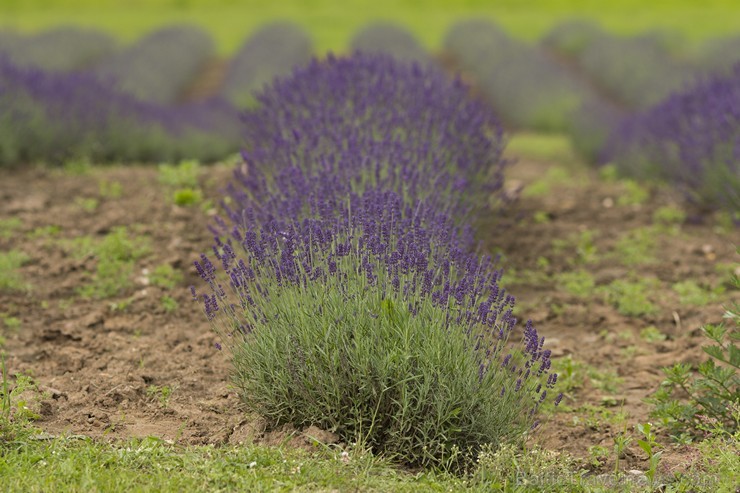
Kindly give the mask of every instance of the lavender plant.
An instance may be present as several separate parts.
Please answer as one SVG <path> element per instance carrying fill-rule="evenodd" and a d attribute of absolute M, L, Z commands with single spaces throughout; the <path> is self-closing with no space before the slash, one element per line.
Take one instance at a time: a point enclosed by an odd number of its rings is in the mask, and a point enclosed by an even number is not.
<path fill-rule="evenodd" d="M 214 45 L 209 34 L 193 26 L 173 26 L 158 30 L 143 38 L 133 45 L 108 58 L 94 68 L 94 73 L 103 80 L 112 81 L 122 90 L 143 101 L 167 104 L 176 102 L 185 88 L 189 85 L 202 66 L 213 55 Z"/>
<path fill-rule="evenodd" d="M 591 163 L 599 163 L 602 158 L 603 150 L 612 134 L 621 122 L 628 116 L 627 112 L 616 105 L 604 99 L 597 99 L 584 104 L 570 115 L 567 127 L 567 131 L 576 152 Z"/>
<path fill-rule="evenodd" d="M 12 39 L 0 39 L 0 52 L 8 57 L 17 65 L 34 67 L 49 71 L 67 71 L 83 69 L 97 62 L 114 51 L 116 44 L 112 37 L 104 33 L 93 30 L 70 27 L 59 27 L 31 36 L 23 36 L 17 35 Z"/>
<path fill-rule="evenodd" d="M 644 109 L 656 103 L 673 91 L 681 88 L 696 72 L 689 64 L 682 63 L 673 56 L 663 37 L 658 34 L 629 38 L 611 36 L 594 25 L 571 24 L 560 27 L 547 41 L 548 48 L 569 60 L 575 68 L 611 100 L 619 103 L 624 107 L 631 109 Z"/>
<path fill-rule="evenodd" d="M 713 73 L 730 73 L 733 66 L 740 62 L 740 36 L 735 36 L 726 38 L 714 39 L 706 42 L 695 61 L 696 64 L 701 70 Z"/>
<path fill-rule="evenodd" d="M 235 227 L 229 240 L 216 243 L 217 266 L 205 256 L 195 265 L 213 293 L 200 295 L 207 315 L 231 353 L 235 370 L 234 381 L 248 409 L 266 417 L 271 424 L 317 425 L 335 431 L 347 442 L 360 442 L 375 451 L 414 465 L 438 465 L 449 462 L 459 452 L 468 459 L 484 445 L 519 440 L 523 432 L 536 425 L 536 410 L 552 391 L 557 377 L 549 372 L 550 354 L 530 322 L 524 327 L 522 345 L 509 343 L 517 323 L 511 312 L 515 300 L 499 287 L 495 261 L 464 252 L 449 220 L 423 204 L 404 205 L 402 198 L 393 192 L 374 191 L 347 199 L 334 217 L 304 219 L 301 225 L 276 229 L 271 225 L 244 231 Z"/>
<path fill-rule="evenodd" d="M 244 168 L 236 171 L 225 218 L 215 221 L 213 257 L 202 255 L 195 267 L 208 287 L 205 294 L 191 288 L 233 360 L 235 384 L 247 408 L 267 418 L 271 425 L 319 426 L 337 432 L 347 443 L 355 443 L 415 466 L 461 466 L 487 444 L 495 446 L 519 439 L 537 424 L 537 410 L 552 394 L 558 377 L 550 371 L 550 354 L 531 322 L 519 330 L 511 311 L 515 300 L 498 285 L 501 274 L 495 259 L 476 255 L 471 233 L 459 214 L 461 197 L 475 191 L 476 180 L 461 180 L 452 191 L 444 175 L 486 176 L 488 166 L 501 170 L 501 132 L 494 118 L 480 107 L 466 102 L 464 88 L 416 65 L 403 65 L 385 56 L 360 55 L 314 63 L 275 83 L 258 97 L 262 105 L 245 116 L 249 148 Z"/>
<path fill-rule="evenodd" d="M 653 107 L 622 122 L 611 136 L 604 150 L 604 159 L 615 162 L 622 173 L 639 178 L 664 180 L 674 183 L 692 202 L 711 207 L 723 207 L 736 214 L 740 211 L 740 65 L 736 65 L 731 75 L 707 77 L 682 92 L 675 93 Z"/>
<path fill-rule="evenodd" d="M 310 59 L 312 52 L 312 42 L 306 32 L 298 26 L 286 22 L 264 26 L 247 40 L 231 61 L 221 89 L 222 96 L 240 106 L 247 106 L 254 102 L 254 92 L 260 89 L 275 77 L 288 75 L 294 67 L 307 63 Z"/>
<path fill-rule="evenodd" d="M 597 97 L 584 82 L 580 80 L 540 49 L 507 37 L 497 26 L 479 21 L 473 21 L 452 27 L 445 41 L 445 47 L 459 62 L 462 69 L 470 72 L 475 77 L 477 85 L 505 122 L 512 126 L 540 130 L 563 130 L 567 128 L 569 117 L 580 105 Z"/>
<path fill-rule="evenodd" d="M 259 106 L 243 115 L 248 166 L 261 169 L 261 174 L 251 171 L 237 179 L 252 190 L 261 190 L 254 182 L 269 180 L 283 170 L 301 169 L 306 177 L 322 174 L 360 189 L 368 184 L 379 185 L 411 198 L 428 198 L 436 200 L 441 212 L 449 211 L 462 216 L 475 204 L 479 204 L 500 190 L 505 163 L 501 157 L 504 143 L 503 132 L 496 118 L 486 106 L 469 100 L 467 88 L 458 80 L 450 80 L 440 71 L 433 68 L 398 62 L 385 55 L 357 54 L 349 58 L 328 57 L 325 61 L 315 60 L 305 67 L 296 70 L 291 77 L 279 79 L 257 97 Z"/>
<path fill-rule="evenodd" d="M 603 32 L 599 25 L 592 21 L 580 19 L 570 19 L 555 26 L 542 38 L 541 45 L 548 49 L 565 56 L 576 57 L 586 50 L 590 42 L 595 38 L 602 35 Z"/>
<path fill-rule="evenodd" d="M 408 61 L 416 61 L 422 63 L 431 63 L 431 57 L 410 32 L 400 26 L 389 23 L 374 23 L 366 26 L 357 33 L 352 40 L 351 45 L 353 51 L 359 51 L 369 53 L 382 53 L 390 55 L 399 60 Z"/>
<path fill-rule="evenodd" d="M 148 161 L 175 160 L 187 155 L 206 161 L 222 157 L 234 151 L 238 142 L 233 123 L 238 120 L 236 110 L 224 102 L 212 101 L 185 106 L 171 107 L 141 102 L 86 73 L 49 73 L 39 69 L 18 67 L 5 58 L 0 59 L 0 163 L 9 164 L 39 161 L 58 163 L 71 158 L 87 158 L 99 161 Z"/>

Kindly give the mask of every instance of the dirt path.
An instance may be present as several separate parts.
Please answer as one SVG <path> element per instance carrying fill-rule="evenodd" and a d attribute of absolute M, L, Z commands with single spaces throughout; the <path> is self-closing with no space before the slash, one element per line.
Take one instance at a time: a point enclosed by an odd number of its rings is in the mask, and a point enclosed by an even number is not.
<path fill-rule="evenodd" d="M 38 425 L 50 434 L 71 433 L 111 439 L 150 435 L 189 444 L 236 442 L 256 438 L 270 442 L 276 435 L 261 436 L 260 423 L 243 415 L 228 382 L 229 365 L 197 304 L 191 303 L 188 286 L 199 282 L 190 266 L 199 253 L 210 248 L 208 207 L 175 207 L 170 192 L 158 183 L 156 168 L 99 168 L 79 177 L 48 170 L 5 172 L 0 187 L 0 250 L 21 249 L 30 259 L 19 271 L 31 285 L 30 292 L 2 291 L 0 328 L 11 371 L 31 373 L 45 394 L 34 403 L 40 414 Z M 627 232 L 652 225 L 652 212 L 672 201 L 664 192 L 652 193 L 642 205 L 617 205 L 624 185 L 601 182 L 582 170 L 556 180 L 548 194 L 515 201 L 502 218 L 484 217 L 478 227 L 486 249 L 502 251 L 507 266 L 516 270 L 508 281 L 524 317 L 531 318 L 547 337 L 557 359 L 570 362 L 572 388 L 564 402 L 566 410 L 554 414 L 536 438 L 548 447 L 589 459 L 589 446 L 610 446 L 613 434 L 648 419 L 645 399 L 661 381 L 660 367 L 677 362 L 702 359 L 700 325 L 721 320 L 721 303 L 734 295 L 723 293 L 704 306 L 682 304 L 672 285 L 691 279 L 703 286 L 719 288 L 727 277 L 726 267 L 737 260 L 732 244 L 740 241 L 736 231 L 720 232 L 713 222 L 684 225 L 655 237 L 651 262 L 627 267 L 613 251 Z M 90 256 L 78 259 L 70 251 L 69 240 L 86 234 L 98 239 L 122 225 L 135 236 L 149 238 L 150 252 L 135 263 L 134 284 L 112 299 L 82 299 L 75 290 L 90 283 L 97 260 Z M 600 290 L 619 279 L 652 279 L 648 293 L 656 310 L 641 316 L 623 316 Z M 595 285 L 590 296 L 580 297 L 563 290 L 560 275 L 583 268 L 592 274 Z M 527 185 L 541 179 L 552 164 L 525 160 L 511 170 L 511 178 Z M 147 284 L 147 275 L 164 263 L 186 274 L 172 290 Z M 228 178 L 228 168 L 219 165 L 208 172 L 205 197 L 217 197 L 215 192 Z M 663 462 L 679 465 L 690 453 L 675 448 Z M 640 333 L 651 325 L 666 339 L 648 343 Z M 101 191 L 114 181 L 122 184 L 120 198 Z M 626 462 L 640 466 L 641 457 L 634 446 Z M 175 299 L 179 308 L 167 312 L 162 296 Z M 591 248 L 568 238 L 582 238 L 592 233 Z"/>

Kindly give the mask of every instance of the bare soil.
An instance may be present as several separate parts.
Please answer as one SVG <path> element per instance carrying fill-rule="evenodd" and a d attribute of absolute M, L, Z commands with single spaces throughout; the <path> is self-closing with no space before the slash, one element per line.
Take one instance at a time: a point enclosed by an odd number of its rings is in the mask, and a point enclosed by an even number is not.
<path fill-rule="evenodd" d="M 212 244 L 207 227 L 215 210 L 173 205 L 171 191 L 158 184 L 156 167 L 98 168 L 79 177 L 49 169 L 4 170 L 0 185 L 0 219 L 21 218 L 21 227 L 6 237 L 0 236 L 0 250 L 21 249 L 31 258 L 19 271 L 31 285 L 31 290 L 0 292 L 0 315 L 20 319 L 19 328 L 0 327 L 11 373 L 30 373 L 42 391 L 33 403 L 40 415 L 37 425 L 50 435 L 69 434 L 115 439 L 153 435 L 184 444 L 269 443 L 289 442 L 301 447 L 302 435 L 284 431 L 266 433 L 262 423 L 241 411 L 235 392 L 230 388 L 228 356 L 216 348 L 216 340 L 198 304 L 193 302 L 187 286 L 200 284 L 191 263 Z M 596 445 L 611 447 L 613 434 L 648 420 L 649 406 L 643 401 L 662 381 L 662 367 L 678 362 L 702 360 L 700 325 L 721 320 L 723 303 L 735 295 L 728 291 L 723 299 L 705 306 L 682 306 L 670 285 L 688 279 L 714 287 L 725 279 L 715 266 L 738 261 L 733 244 L 740 242 L 738 231 L 720 232 L 711 218 L 681 226 L 679 234 L 659 236 L 655 262 L 628 268 L 610 253 L 624 231 L 652 224 L 652 211 L 674 200 L 668 193 L 654 189 L 646 203 L 638 206 L 619 206 L 614 203 L 623 192 L 621 185 L 599 181 L 591 171 L 580 170 L 572 181 L 555 187 L 547 196 L 514 200 L 504 214 L 481 218 L 479 228 L 485 250 L 503 252 L 505 264 L 519 271 L 538 269 L 548 275 L 543 280 L 519 280 L 511 286 L 524 318 L 532 318 L 557 358 L 566 357 L 622 378 L 615 391 L 599 390 L 586 378 L 582 387 L 569 392 L 563 404 L 570 408 L 547 417 L 535 439 L 549 449 L 567 451 L 589 463 L 589 447 Z M 653 316 L 625 317 L 598 294 L 586 300 L 566 294 L 551 277 L 574 269 L 574 250 L 552 251 L 552 240 L 587 230 L 599 230 L 594 240 L 600 259 L 586 266 L 600 286 L 631 275 L 654 277 L 661 287 L 652 294 L 658 310 Z M 96 258 L 75 259 L 60 246 L 60 239 L 89 235 L 101 237 L 118 225 L 150 238 L 152 252 L 136 263 L 136 283 L 113 300 L 81 299 L 75 288 L 90 282 Z M 551 162 L 523 161 L 510 169 L 510 194 L 543 176 Z M 148 285 L 145 274 L 165 262 L 184 273 L 184 280 L 173 291 Z M 203 185 L 206 197 L 215 198 L 231 172 L 224 164 L 208 168 Z M 663 440 L 668 447 L 662 462 L 669 468 L 684 468 L 696 455 L 690 447 L 676 447 Z M 120 198 L 100 197 L 100 181 L 120 181 L 124 190 Z M 667 336 L 666 340 L 650 344 L 640 338 L 640 331 L 651 324 Z M 643 468 L 645 458 L 634 445 L 626 456 L 626 468 Z M 75 199 L 79 197 L 99 199 L 97 210 L 88 213 Z M 32 235 L 32 231 L 51 225 L 61 228 L 58 236 Z M 160 300 L 166 294 L 176 299 L 180 308 L 167 313 Z M 589 466 L 602 471 L 612 466 L 609 460 Z M 626 422 L 617 422 L 609 413 L 625 412 Z M 534 222 L 535 213 L 546 213 L 547 222 Z M 536 266 L 540 256 L 549 259 L 548 267 Z M 171 388 L 169 399 L 154 389 Z M 113 304 L 132 300 L 124 309 Z"/>

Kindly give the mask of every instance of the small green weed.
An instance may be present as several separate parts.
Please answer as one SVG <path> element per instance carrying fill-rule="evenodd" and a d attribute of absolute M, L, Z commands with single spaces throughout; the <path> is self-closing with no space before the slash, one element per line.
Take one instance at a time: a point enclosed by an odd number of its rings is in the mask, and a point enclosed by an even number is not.
<path fill-rule="evenodd" d="M 14 217 L 9 218 L 0 219 L 0 238 L 7 239 L 11 238 L 17 231 L 22 226 L 22 222 L 20 218 Z"/>
<path fill-rule="evenodd" d="M 99 205 L 99 201 L 94 198 L 88 198 L 76 197 L 74 203 L 80 208 L 84 211 L 88 213 L 92 213 L 96 211 Z"/>
<path fill-rule="evenodd" d="M 121 197 L 123 192 L 122 184 L 120 182 L 116 181 L 101 180 L 99 183 L 99 194 L 102 198 L 113 199 L 117 199 Z"/>
<path fill-rule="evenodd" d="M 620 237 L 615 246 L 614 255 L 623 265 L 630 266 L 641 265 L 651 263 L 655 261 L 655 250 L 656 246 L 655 231 L 650 228 L 639 228 L 630 231 Z"/>
<path fill-rule="evenodd" d="M 594 295 L 595 281 L 592 275 L 588 272 L 584 270 L 576 270 L 578 271 L 564 272 L 556 276 L 556 285 L 572 295 L 581 298 L 587 298 Z"/>
<path fill-rule="evenodd" d="M 623 379 L 617 375 L 614 370 L 602 370 L 592 366 L 587 366 L 587 375 L 591 384 L 593 387 L 609 394 L 613 394 L 618 392 L 619 388 L 623 381 Z"/>
<path fill-rule="evenodd" d="M 593 445 L 588 447 L 588 449 L 590 460 L 590 464 L 595 468 L 601 468 L 606 462 L 611 452 L 609 448 L 605 446 L 599 445 Z"/>
<path fill-rule="evenodd" d="M 34 239 L 41 238 L 48 238 L 58 236 L 61 232 L 61 227 L 57 225 L 48 225 L 46 226 L 38 227 L 34 229 L 28 233 L 28 238 Z"/>
<path fill-rule="evenodd" d="M 88 159 L 70 159 L 64 163 L 62 168 L 65 173 L 74 176 L 79 176 L 86 175 L 90 173 L 93 167 L 91 161 Z"/>
<path fill-rule="evenodd" d="M 29 257 L 24 253 L 18 250 L 11 250 L 6 252 L 0 252 L 0 290 L 19 291 L 25 291 L 31 288 L 29 284 L 25 282 L 18 269 L 28 261 Z"/>
<path fill-rule="evenodd" d="M 121 227 L 115 229 L 101 240 L 97 242 L 88 237 L 82 237 L 70 243 L 72 247 L 78 249 L 77 255 L 94 255 L 97 259 L 97 266 L 91 283 L 78 289 L 78 293 L 85 298 L 107 298 L 118 294 L 130 286 L 135 261 L 149 251 L 148 241 L 144 238 L 131 238 L 126 228 Z"/>
<path fill-rule="evenodd" d="M 522 193 L 522 196 L 528 198 L 541 197 L 549 194 L 554 186 L 562 185 L 569 183 L 572 179 L 571 173 L 559 166 L 551 166 L 547 171 L 544 177 L 532 183 L 525 188 Z"/>
<path fill-rule="evenodd" d="M 545 211 L 536 211 L 533 215 L 533 221 L 537 224 L 545 224 L 551 222 L 551 218 L 549 213 Z"/>
<path fill-rule="evenodd" d="M 546 273 L 539 269 L 518 270 L 511 268 L 506 271 L 504 278 L 506 285 L 538 285 L 546 282 L 549 278 Z"/>
<path fill-rule="evenodd" d="M 20 328 L 21 324 L 21 320 L 16 317 L 7 316 L 3 317 L 3 323 L 5 327 L 12 330 L 16 330 Z"/>
<path fill-rule="evenodd" d="M 649 299 L 648 293 L 656 288 L 657 281 L 653 279 L 644 278 L 637 281 L 617 280 L 613 281 L 610 285 L 600 288 L 600 291 L 605 294 L 606 300 L 618 310 L 620 314 L 631 317 L 638 317 L 657 313 L 657 308 Z"/>
<path fill-rule="evenodd" d="M 678 435 L 686 432 L 698 436 L 709 421 L 731 434 L 737 433 L 740 422 L 740 353 L 737 346 L 740 336 L 740 314 L 736 307 L 727 312 L 725 316 L 730 324 L 707 325 L 701 329 L 712 344 L 701 347 L 711 358 L 698 365 L 696 375 L 691 364 L 679 363 L 663 370 L 666 377 L 657 391 L 647 401 L 655 406 L 650 416 L 660 419 L 662 424 Z M 689 399 L 683 399 L 677 395 L 685 394 Z"/>
<path fill-rule="evenodd" d="M 182 281 L 183 277 L 182 273 L 176 270 L 170 264 L 161 264 L 153 269 L 153 270 L 149 275 L 149 280 L 152 285 L 168 289 L 173 289 Z"/>
<path fill-rule="evenodd" d="M 202 201 L 202 194 L 200 190 L 189 188 L 182 188 L 173 192 L 173 200 L 176 205 L 181 206 L 189 206 L 194 205 Z"/>
<path fill-rule="evenodd" d="M 726 291 L 722 285 L 714 289 L 708 289 L 703 287 L 691 280 L 687 280 L 673 284 L 672 289 L 679 297 L 679 302 L 683 305 L 705 306 L 711 303 L 717 302 L 721 295 Z"/>
<path fill-rule="evenodd" d="M 31 402 L 25 397 L 28 392 L 38 390 L 30 375 L 16 374 L 12 385 L 4 353 L 0 353 L 0 387 L 0 438 L 0 445 L 4 439 L 8 440 L 15 436 L 24 432 L 24 428 L 32 421 L 40 417 L 33 409 Z"/>
<path fill-rule="evenodd" d="M 168 295 L 163 295 L 160 300 L 160 303 L 165 312 L 170 313 L 175 312 L 179 307 L 178 302 L 172 297 Z"/>
<path fill-rule="evenodd" d="M 199 178 L 203 171 L 198 161 L 194 160 L 182 160 L 178 165 L 164 164 L 159 165 L 159 173 L 158 180 L 163 184 L 175 188 L 179 187 L 184 188 L 197 188 L 199 183 Z"/>
<path fill-rule="evenodd" d="M 654 223 L 664 225 L 679 225 L 684 223 L 686 219 L 686 212 L 676 206 L 662 206 L 654 211 L 652 218 Z"/>
<path fill-rule="evenodd" d="M 649 343 L 653 343 L 660 342 L 666 340 L 667 336 L 654 326 L 649 326 L 641 330 L 640 334 L 640 338 L 645 341 Z"/>
<path fill-rule="evenodd" d="M 648 455 L 649 467 L 645 474 L 649 480 L 651 489 L 655 487 L 656 480 L 656 476 L 662 452 L 657 450 L 660 447 L 656 440 L 656 436 L 652 430 L 652 424 L 648 423 L 643 424 L 637 424 L 636 427 L 638 431 L 643 437 L 643 439 L 638 439 L 637 443 L 642 450 Z"/>
<path fill-rule="evenodd" d="M 613 164 L 603 165 L 599 170 L 599 176 L 603 181 L 608 182 L 614 182 L 618 180 L 619 174 L 617 166 Z"/>
<path fill-rule="evenodd" d="M 588 264 L 596 261 L 598 257 L 598 250 L 594 243 L 595 238 L 599 235 L 597 230 L 585 230 L 581 232 L 569 235 L 566 239 L 556 239 L 552 240 L 552 248 L 555 253 L 563 253 L 567 251 L 575 253 L 575 256 L 569 258 L 569 263 L 583 263 Z"/>
<path fill-rule="evenodd" d="M 622 181 L 622 192 L 617 199 L 617 205 L 622 206 L 637 206 L 645 204 L 650 196 L 649 190 L 642 185 L 635 181 L 630 179 L 626 179 Z"/>
<path fill-rule="evenodd" d="M 615 462 L 615 467 L 614 472 L 616 476 L 620 471 L 619 467 L 621 458 L 623 457 L 626 450 L 629 444 L 632 441 L 632 437 L 626 434 L 626 430 L 619 433 L 613 437 L 614 448 Z"/>
<path fill-rule="evenodd" d="M 163 386 L 151 385 L 147 388 L 146 393 L 148 397 L 155 398 L 159 401 L 160 407 L 167 408 L 169 404 L 169 400 L 173 391 L 173 388 L 169 386 Z"/>

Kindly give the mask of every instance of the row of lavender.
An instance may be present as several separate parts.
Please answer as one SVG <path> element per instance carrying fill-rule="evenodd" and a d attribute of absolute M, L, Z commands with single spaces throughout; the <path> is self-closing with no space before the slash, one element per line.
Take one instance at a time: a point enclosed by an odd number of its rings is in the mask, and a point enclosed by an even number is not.
<path fill-rule="evenodd" d="M 27 38 L 6 33 L 0 40 L 0 165 L 39 161 L 54 163 L 76 158 L 98 161 L 156 161 L 192 158 L 208 161 L 220 159 L 238 150 L 242 144 L 238 129 L 238 111 L 232 102 L 238 94 L 250 93 L 256 86 L 254 81 L 240 79 L 240 74 L 260 74 L 261 82 L 279 73 L 288 73 L 295 64 L 308 61 L 311 51 L 308 39 L 297 37 L 287 44 L 285 35 L 293 26 L 274 26 L 256 34 L 233 61 L 222 95 L 191 103 L 179 102 L 180 96 L 213 55 L 213 44 L 210 36 L 198 29 L 186 26 L 162 29 L 140 40 L 131 47 L 117 52 L 111 39 L 97 32 L 73 29 L 58 29 Z M 276 58 L 273 48 L 278 39 L 287 56 Z"/>
<path fill-rule="evenodd" d="M 691 55 L 678 48 L 679 42 L 667 35 L 652 34 L 631 38 L 612 37 L 593 23 L 570 21 L 557 26 L 542 39 L 542 49 L 513 39 L 493 23 L 475 20 L 456 23 L 446 36 L 445 49 L 455 55 L 465 68 L 477 74 L 482 88 L 510 119 L 508 123 L 533 128 L 562 128 L 562 116 L 542 117 L 537 114 L 545 111 L 557 115 L 558 111 L 532 110 L 527 105 L 507 102 L 509 98 L 522 99 L 519 93 L 534 95 L 536 99 L 555 99 L 551 106 L 563 106 L 565 112 L 572 104 L 560 100 L 573 98 L 570 93 L 583 91 L 582 84 L 575 80 L 581 74 L 600 96 L 629 109 L 643 109 L 657 102 L 674 90 L 682 88 L 687 78 L 707 70 L 728 70 L 740 56 L 740 39 L 732 38 L 710 42 L 697 54 Z M 171 102 L 179 96 L 205 62 L 214 55 L 213 42 L 208 34 L 192 25 L 160 29 L 119 51 L 110 36 L 90 30 L 59 28 L 28 37 L 9 32 L 0 32 L 0 51 L 10 57 L 15 64 L 53 71 L 88 70 L 115 79 L 121 86 L 141 99 L 158 102 Z M 221 94 L 237 99 L 296 65 L 307 62 L 312 53 L 311 40 L 303 30 L 289 23 L 278 23 L 264 28 L 249 38 L 231 62 Z M 432 58 L 408 32 L 398 26 L 383 23 L 370 25 L 358 32 L 351 44 L 352 50 L 389 53 L 397 58 L 427 62 Z M 520 79 L 520 84 L 508 84 L 511 78 Z M 510 86 L 525 84 L 518 92 Z M 549 93 L 545 86 L 556 86 Z M 545 104 L 540 102 L 530 106 L 541 107 Z M 521 116 L 533 112 L 533 117 Z"/>
<path fill-rule="evenodd" d="M 485 445 L 518 439 L 536 424 L 537 410 L 552 394 L 557 377 L 549 372 L 549 354 L 533 325 L 519 326 L 512 314 L 514 299 L 499 286 L 501 273 L 495 259 L 478 255 L 466 217 L 502 189 L 504 137 L 498 121 L 486 106 L 472 101 L 464 84 L 430 67 L 396 61 L 384 55 L 357 54 L 351 57 L 315 61 L 270 85 L 257 96 L 258 105 L 244 117 L 246 147 L 243 166 L 237 168 L 223 204 L 226 215 L 214 225 L 215 242 L 212 256 L 202 255 L 195 267 L 209 287 L 204 294 L 193 292 L 232 358 L 235 385 L 248 410 L 265 417 L 270 425 L 317 426 L 337 432 L 345 443 L 354 443 L 411 465 L 461 465 Z"/>
<path fill-rule="evenodd" d="M 536 47 L 512 39 L 496 25 L 486 21 L 469 21 L 452 30 L 446 39 L 446 47 L 463 69 L 473 74 L 481 92 L 500 112 L 509 125 L 521 128 L 563 131 L 569 133 L 577 150 L 588 159 L 596 163 L 614 162 L 625 175 L 646 179 L 673 182 L 691 201 L 703 206 L 727 208 L 732 213 L 740 213 L 740 121 L 737 116 L 740 105 L 740 69 L 731 67 L 740 57 L 737 39 L 710 43 L 704 57 L 688 57 L 677 48 L 674 38 L 655 34 L 632 38 L 619 38 L 609 35 L 595 25 L 583 22 L 570 22 L 557 27 Z"/>

